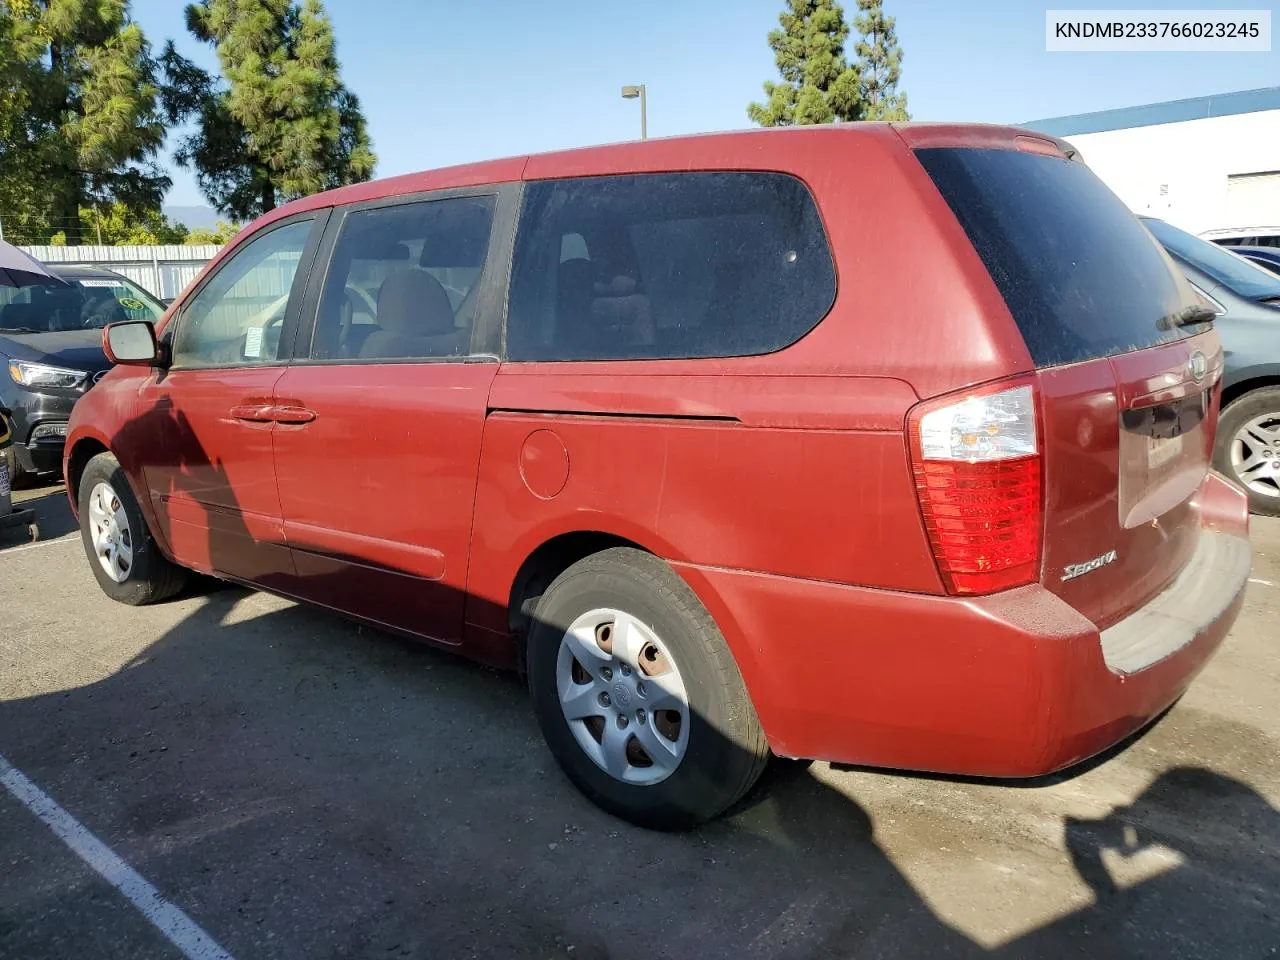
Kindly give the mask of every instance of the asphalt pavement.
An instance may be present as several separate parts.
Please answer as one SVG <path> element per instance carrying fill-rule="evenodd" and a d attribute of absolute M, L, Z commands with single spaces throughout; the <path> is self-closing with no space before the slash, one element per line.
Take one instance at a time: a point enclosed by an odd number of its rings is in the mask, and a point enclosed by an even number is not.
<path fill-rule="evenodd" d="M 42 539 L 0 541 L 0 772 L 11 771 L 0 794 L 0 958 L 231 956 L 235 958 L 641 958 L 1048 957 L 1253 958 L 1280 954 L 1280 521 L 1254 518 L 1254 569 L 1244 612 L 1223 648 L 1179 704 L 1142 736 L 1077 771 L 1021 785 L 780 763 L 737 813 L 690 834 L 662 835 L 630 827 L 593 808 L 560 775 L 542 742 L 518 679 L 264 594 L 203 582 L 173 602 L 136 610 L 111 603 L 97 589 L 59 488 L 42 488 L 17 495 L 37 511 Z M 156 921 L 156 903 L 191 925 Z"/>

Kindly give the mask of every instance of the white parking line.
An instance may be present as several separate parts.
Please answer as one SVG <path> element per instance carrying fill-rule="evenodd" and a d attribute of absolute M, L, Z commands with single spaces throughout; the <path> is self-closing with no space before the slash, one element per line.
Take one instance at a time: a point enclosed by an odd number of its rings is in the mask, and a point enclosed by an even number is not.
<path fill-rule="evenodd" d="M 88 865 L 121 893 L 189 960 L 234 960 L 231 956 L 180 909 L 167 900 L 148 882 L 22 773 L 0 755 L 0 783 L 21 803 L 34 813 Z"/>
<path fill-rule="evenodd" d="M 58 538 L 7 548 L 0 548 L 0 557 L 11 554 L 44 547 L 57 544 L 76 541 L 80 539 L 80 535 L 77 531 Z"/>
<path fill-rule="evenodd" d="M 1274 587 L 1275 583 L 1271 581 L 1265 579 L 1257 578 L 1249 578 L 1248 582 L 1253 583 Z"/>

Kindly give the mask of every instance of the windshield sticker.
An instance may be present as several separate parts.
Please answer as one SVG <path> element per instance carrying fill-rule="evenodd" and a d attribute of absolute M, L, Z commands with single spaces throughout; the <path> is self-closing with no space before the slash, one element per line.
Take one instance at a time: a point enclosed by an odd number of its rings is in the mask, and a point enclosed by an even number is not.
<path fill-rule="evenodd" d="M 125 289 L 124 284 L 119 281 L 108 279 L 83 279 L 76 281 L 79 286 L 87 288 Z"/>
<path fill-rule="evenodd" d="M 135 310 L 144 310 L 146 306 L 142 301 L 132 297 L 117 297 L 117 302 L 126 309 Z"/>
<path fill-rule="evenodd" d="M 263 329 L 260 327 L 249 327 L 246 332 L 246 340 L 243 354 L 245 358 L 257 358 L 261 355 L 263 336 Z"/>

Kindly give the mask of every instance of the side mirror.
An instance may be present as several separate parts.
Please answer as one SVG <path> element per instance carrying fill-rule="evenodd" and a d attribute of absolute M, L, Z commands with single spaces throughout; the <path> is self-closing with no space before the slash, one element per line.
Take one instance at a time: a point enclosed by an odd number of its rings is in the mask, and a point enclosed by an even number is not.
<path fill-rule="evenodd" d="M 159 353 L 155 331 L 151 321 L 127 321 L 109 324 L 105 327 L 103 333 L 103 349 L 109 361 L 115 364 L 150 366 L 158 361 Z"/>

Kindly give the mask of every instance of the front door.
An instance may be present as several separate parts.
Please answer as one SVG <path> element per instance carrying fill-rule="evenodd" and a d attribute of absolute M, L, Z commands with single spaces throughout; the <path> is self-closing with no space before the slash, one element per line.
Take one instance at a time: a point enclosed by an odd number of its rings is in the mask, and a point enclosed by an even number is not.
<path fill-rule="evenodd" d="M 299 593 L 306 599 L 449 644 L 461 637 L 475 485 L 489 389 L 498 367 L 497 357 L 480 351 L 502 300 L 486 270 L 498 196 L 491 193 L 382 204 L 347 211 L 341 223 L 330 224 L 336 238 L 318 299 L 313 332 L 301 327 L 296 359 L 276 385 L 277 424 L 273 433 L 285 536 L 293 550 Z"/>
<path fill-rule="evenodd" d="M 302 263 L 310 261 L 322 225 L 314 214 L 277 225 L 241 244 L 202 284 L 164 334 L 172 358 L 168 369 L 157 370 L 140 391 L 140 417 L 128 428 L 148 431 L 157 452 L 143 470 L 165 540 L 180 564 L 287 591 L 292 577 L 292 559 L 284 540 L 272 445 L 274 391 L 284 369 L 280 341 L 291 342 L 291 316 L 296 316 Z"/>

